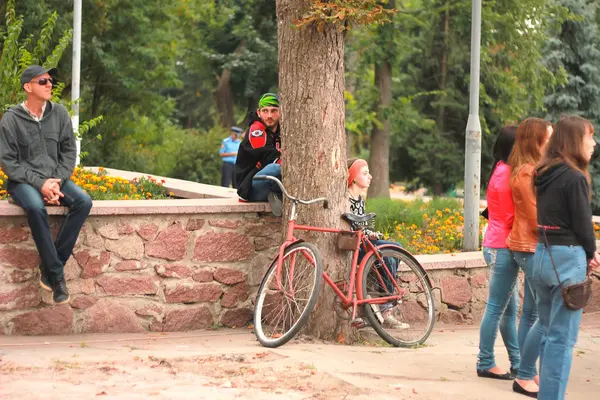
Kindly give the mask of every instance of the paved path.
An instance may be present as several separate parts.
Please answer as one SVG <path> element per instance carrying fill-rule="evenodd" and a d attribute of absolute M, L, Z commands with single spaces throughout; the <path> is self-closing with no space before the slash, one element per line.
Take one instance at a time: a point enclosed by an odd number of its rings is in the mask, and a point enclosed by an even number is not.
<path fill-rule="evenodd" d="M 249 330 L 225 330 L 162 334 L 104 334 L 45 337 L 0 337 L 0 399 L 229 399 L 492 399 L 526 399 L 511 392 L 511 383 L 478 378 L 474 375 L 479 330 L 475 327 L 437 326 L 426 346 L 418 349 L 400 349 L 384 347 L 335 345 L 300 339 L 278 349 L 267 349 L 260 347 Z M 600 314 L 585 316 L 583 329 L 576 347 L 567 400 L 596 398 L 600 392 Z M 506 353 L 500 342 L 496 349 L 499 365 L 508 367 Z"/>

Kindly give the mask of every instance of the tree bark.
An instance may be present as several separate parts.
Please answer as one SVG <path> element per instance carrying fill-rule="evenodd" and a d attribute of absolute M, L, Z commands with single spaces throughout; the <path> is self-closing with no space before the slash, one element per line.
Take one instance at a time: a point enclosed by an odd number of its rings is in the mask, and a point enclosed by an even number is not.
<path fill-rule="evenodd" d="M 218 81 L 218 85 L 215 91 L 215 101 L 221 124 L 224 128 L 229 128 L 234 125 L 233 97 L 231 87 L 231 70 L 227 68 L 222 73 L 217 79 Z"/>
<path fill-rule="evenodd" d="M 217 76 L 218 85 L 215 91 L 215 101 L 220 120 L 222 126 L 228 129 L 234 125 L 234 104 L 231 84 L 232 72 L 230 68 L 225 68 L 222 72 L 220 76 Z M 237 47 L 234 53 L 234 57 L 239 56 L 243 50 L 246 43 L 242 40 Z"/>
<path fill-rule="evenodd" d="M 390 61 L 386 59 L 375 66 L 375 79 L 380 95 L 380 99 L 377 108 L 377 117 L 382 125 L 381 130 L 378 126 L 374 126 L 371 137 L 371 144 L 369 166 L 372 179 L 368 192 L 368 197 L 382 197 L 389 198 L 389 170 L 390 122 L 386 115 L 391 104 L 392 100 L 392 73 Z"/>
<path fill-rule="evenodd" d="M 338 228 L 342 227 L 341 215 L 346 209 L 347 184 L 344 87 L 344 34 L 338 31 L 337 27 L 326 24 L 320 29 L 313 25 L 298 29 L 292 25 L 310 8 L 311 0 L 277 0 L 279 77 L 281 109 L 283 180 L 287 189 L 292 195 L 306 199 L 325 196 L 329 199 L 329 209 L 324 209 L 320 206 L 300 206 L 298 219 L 299 223 Z M 324 283 L 317 305 L 307 325 L 306 332 L 318 338 L 353 343 L 357 338 L 357 332 L 351 328 L 348 321 L 338 318 L 333 309 L 334 292 Z M 315 243 L 322 253 L 326 271 L 334 281 L 345 279 L 348 274 L 348 266 L 345 262 L 346 254 L 339 251 L 336 246 L 337 239 L 334 235 L 310 232 L 305 235 L 299 234 L 306 240 Z"/>
<path fill-rule="evenodd" d="M 446 87 L 448 68 L 449 39 L 450 25 L 450 6 L 449 1 L 446 0 L 443 23 L 443 45 L 441 57 L 440 84 L 440 91 L 445 91 Z M 439 107 L 437 121 L 438 127 L 443 134 L 445 126 L 445 107 L 442 103 Z"/>

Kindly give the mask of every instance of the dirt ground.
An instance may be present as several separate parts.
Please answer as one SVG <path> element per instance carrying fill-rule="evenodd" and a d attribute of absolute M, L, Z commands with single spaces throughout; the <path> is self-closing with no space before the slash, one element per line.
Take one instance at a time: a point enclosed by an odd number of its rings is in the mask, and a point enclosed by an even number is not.
<path fill-rule="evenodd" d="M 302 339 L 293 341 L 279 349 L 266 349 L 260 346 L 249 330 L 223 330 L 162 334 L 105 334 L 40 337 L 0 337 L 0 399 L 233 399 L 524 399 L 511 391 L 511 383 L 478 378 L 475 374 L 478 334 L 478 327 L 438 326 L 425 347 L 417 349 L 400 349 L 378 346 L 347 346 Z M 586 316 L 575 353 L 567 399 L 594 399 L 600 391 L 600 315 Z M 498 364 L 508 368 L 506 353 L 499 339 L 496 350 Z"/>

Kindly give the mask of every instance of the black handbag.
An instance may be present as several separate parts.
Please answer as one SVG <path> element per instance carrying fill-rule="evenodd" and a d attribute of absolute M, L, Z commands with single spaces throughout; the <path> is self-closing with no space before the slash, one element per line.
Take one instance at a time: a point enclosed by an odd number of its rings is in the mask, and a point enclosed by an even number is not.
<path fill-rule="evenodd" d="M 565 306 L 572 310 L 576 310 L 583 309 L 590 301 L 592 293 L 592 280 L 587 276 L 583 282 L 569 285 L 563 285 L 559 277 L 546 235 L 545 229 L 543 229 L 545 242 L 559 285 Z"/>

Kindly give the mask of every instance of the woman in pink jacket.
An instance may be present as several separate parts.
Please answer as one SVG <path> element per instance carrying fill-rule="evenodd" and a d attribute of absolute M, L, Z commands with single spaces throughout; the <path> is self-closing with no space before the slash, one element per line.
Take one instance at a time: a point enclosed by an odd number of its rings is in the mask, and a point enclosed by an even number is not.
<path fill-rule="evenodd" d="M 511 230 L 514 217 L 514 209 L 510 184 L 511 171 L 507 163 L 515 141 L 516 126 L 506 126 L 500 132 L 494 146 L 495 165 L 488 183 L 487 191 L 488 213 L 488 224 L 483 243 L 483 252 L 485 260 L 490 269 L 489 295 L 485 312 L 480 329 L 480 339 L 478 359 L 476 369 L 479 377 L 507 380 L 514 380 L 514 372 L 520 367 L 520 357 L 516 325 L 518 305 L 518 293 L 516 284 L 519 269 L 515 261 L 511 250 L 506 246 L 506 240 Z M 497 335 L 498 327 L 507 349 L 511 365 L 510 372 L 498 367 L 495 362 L 494 351 L 494 345 Z"/>

